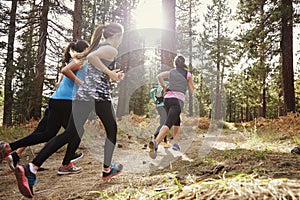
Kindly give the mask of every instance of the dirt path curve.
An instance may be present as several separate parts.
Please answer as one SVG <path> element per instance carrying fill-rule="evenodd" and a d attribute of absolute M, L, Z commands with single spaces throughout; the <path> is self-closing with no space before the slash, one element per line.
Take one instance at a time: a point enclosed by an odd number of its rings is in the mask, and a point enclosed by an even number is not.
<path fill-rule="evenodd" d="M 123 192 L 125 196 L 130 196 L 130 191 L 152 190 L 162 187 L 165 178 L 158 172 L 168 173 L 173 170 L 177 170 L 180 174 L 183 170 L 181 181 L 185 184 L 187 178 L 186 171 L 197 176 L 199 180 L 205 177 L 220 173 L 225 168 L 229 171 L 242 171 L 246 172 L 251 170 L 251 166 L 266 170 L 268 174 L 276 176 L 296 176 L 299 164 L 298 157 L 289 155 L 288 148 L 284 144 L 277 148 L 284 152 L 280 154 L 276 153 L 269 153 L 263 149 L 257 151 L 258 147 L 263 148 L 269 144 L 252 144 L 252 148 L 256 148 L 256 151 L 246 150 L 246 145 L 249 145 L 244 135 L 237 131 L 226 131 L 228 132 L 218 134 L 214 133 L 208 134 L 204 132 L 192 138 L 187 134 L 183 134 L 182 139 L 182 145 L 184 154 L 160 147 L 157 161 L 150 159 L 148 155 L 148 151 L 146 147 L 147 139 L 133 136 L 126 135 L 119 136 L 117 147 L 114 154 L 113 160 L 117 161 L 124 164 L 124 170 L 122 174 L 107 182 L 101 181 L 101 171 L 104 139 L 103 135 L 98 138 L 89 135 L 89 138 L 85 138 L 79 149 L 86 155 L 75 164 L 84 169 L 80 174 L 59 176 L 56 173 L 58 167 L 64 154 L 64 149 L 56 153 L 43 164 L 44 170 L 38 173 L 38 182 L 34 188 L 36 200 L 103 199 L 103 196 L 111 196 L 117 192 Z M 14 174 L 7 166 L 5 160 L 0 166 L 0 173 L 1 177 L 0 186 L 0 199 L 6 200 L 25 199 L 18 191 Z M 31 150 L 28 149 L 22 158 L 21 163 L 29 162 L 33 156 L 32 152 L 37 153 L 44 144 L 31 147 Z M 209 155 L 216 161 L 209 163 L 198 160 L 205 146 L 207 155 Z M 171 164 L 174 167 L 170 169 Z"/>

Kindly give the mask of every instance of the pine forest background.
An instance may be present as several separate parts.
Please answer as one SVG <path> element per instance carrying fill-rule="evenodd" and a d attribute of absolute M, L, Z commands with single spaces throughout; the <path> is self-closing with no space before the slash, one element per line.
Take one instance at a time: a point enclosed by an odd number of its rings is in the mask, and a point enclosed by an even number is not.
<path fill-rule="evenodd" d="M 125 49 L 117 59 L 118 66 L 127 72 L 133 70 L 142 75 L 137 77 L 130 73 L 126 74 L 127 79 L 112 85 L 117 114 L 119 118 L 131 112 L 140 115 L 148 116 L 155 110 L 148 91 L 156 84 L 156 74 L 173 65 L 171 61 L 176 52 L 185 56 L 195 84 L 195 95 L 189 94 L 185 109 L 187 115 L 222 119 L 232 122 L 249 121 L 259 117 L 270 118 L 276 118 L 289 112 L 298 112 L 300 108 L 300 89 L 298 52 L 293 47 L 299 46 L 299 28 L 300 0 L 239 0 L 234 13 L 227 0 L 213 0 L 209 1 L 195 0 L 161 0 L 165 21 L 164 27 L 160 30 L 154 29 L 138 30 L 135 23 L 134 13 L 139 3 L 146 0 L 74 0 L 70 1 L 54 0 L 12 0 L 0 2 L 0 46 L 1 76 L 0 101 L 3 118 L 3 125 L 9 126 L 26 122 L 31 119 L 39 119 L 54 89 L 54 85 L 60 75 L 62 55 L 68 42 L 78 39 L 90 40 L 91 35 L 96 25 L 113 21 L 123 24 L 125 28 L 124 39 L 120 50 Z M 152 37 L 156 33 L 162 33 L 162 39 L 155 48 L 148 48 L 146 40 Z M 143 84 L 138 84 L 133 93 L 128 93 L 127 88 L 134 83 L 141 80 L 148 80 Z"/>

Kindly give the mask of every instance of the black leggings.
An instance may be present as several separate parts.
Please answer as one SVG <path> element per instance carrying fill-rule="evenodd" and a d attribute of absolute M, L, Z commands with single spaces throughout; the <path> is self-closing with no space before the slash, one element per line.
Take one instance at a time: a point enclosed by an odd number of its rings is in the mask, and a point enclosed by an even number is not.
<path fill-rule="evenodd" d="M 166 127 L 167 125 L 170 130 L 173 125 L 177 126 L 180 126 L 181 121 L 180 119 L 180 115 L 182 108 L 183 110 L 184 103 L 183 101 L 176 98 L 165 98 L 164 100 L 165 108 L 167 112 L 167 119 L 165 123 Z"/>
<path fill-rule="evenodd" d="M 41 121 L 40 121 L 38 126 L 35 131 L 21 139 L 16 141 L 9 144 L 12 150 L 12 151 L 17 149 L 21 147 L 25 147 L 34 145 L 46 142 L 48 141 L 58 133 L 61 127 L 62 127 L 66 128 L 68 123 L 69 118 L 72 110 L 72 101 L 70 100 L 64 100 L 50 99 L 49 102 L 49 109 L 48 113 L 46 112 L 45 111 L 45 115 Z"/>
<path fill-rule="evenodd" d="M 117 136 L 117 126 L 115 117 L 115 113 L 113 108 L 111 102 L 107 101 L 100 101 L 96 102 L 88 101 L 73 101 L 73 107 L 72 114 L 70 118 L 69 123 L 66 130 L 61 134 L 56 136 L 49 141 L 34 159 L 32 163 L 39 167 L 54 153 L 63 146 L 68 143 L 67 149 L 62 165 L 68 165 L 72 157 L 79 145 L 82 137 L 84 133 L 84 125 L 91 111 L 95 108 L 96 113 L 104 125 L 107 137 L 105 143 L 104 156 L 104 160 L 103 167 L 109 167 L 111 163 L 112 157 L 116 142 Z"/>
<path fill-rule="evenodd" d="M 166 110 L 164 106 L 160 106 L 155 108 L 157 109 L 157 110 L 159 114 L 160 118 L 160 124 L 157 128 L 154 134 L 155 139 L 158 135 L 161 128 L 164 124 L 167 118 L 167 114 Z M 164 142 L 167 142 L 167 135 L 164 139 Z"/>

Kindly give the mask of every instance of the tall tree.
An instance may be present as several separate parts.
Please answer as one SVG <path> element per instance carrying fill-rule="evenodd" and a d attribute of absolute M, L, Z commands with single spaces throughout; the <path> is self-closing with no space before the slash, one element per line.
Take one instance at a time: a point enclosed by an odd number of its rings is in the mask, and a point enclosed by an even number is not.
<path fill-rule="evenodd" d="M 178 51 L 181 52 L 187 56 L 189 69 L 192 73 L 194 70 L 193 62 L 195 51 L 194 46 L 197 45 L 193 42 L 196 41 L 196 36 L 199 34 L 194 29 L 197 25 L 200 19 L 198 13 L 199 9 L 200 1 L 187 0 L 178 0 L 177 2 L 177 6 L 178 10 L 176 13 L 177 31 L 180 36 L 178 36 L 179 40 L 178 41 Z M 189 115 L 192 116 L 193 114 L 193 97 L 191 93 L 189 91 Z"/>
<path fill-rule="evenodd" d="M 223 88 L 223 82 L 225 74 L 225 69 L 228 69 L 233 66 L 234 62 L 233 61 L 235 48 L 233 40 L 230 37 L 231 31 L 229 30 L 227 25 L 231 14 L 231 10 L 228 6 L 227 0 L 213 0 L 212 5 L 207 7 L 208 11 L 205 16 L 204 31 L 202 37 L 201 43 L 204 48 L 208 54 L 208 61 L 212 67 L 206 70 L 206 75 L 210 76 L 206 78 L 210 79 L 207 83 L 211 85 L 211 91 L 213 95 L 213 114 L 212 118 L 216 120 L 220 120 L 225 113 L 224 112 L 223 97 L 224 93 Z"/>
<path fill-rule="evenodd" d="M 18 38 L 18 43 L 20 44 L 16 51 L 19 55 L 16 61 L 15 74 L 14 79 L 16 83 L 14 87 L 14 102 L 13 107 L 14 119 L 14 123 L 23 123 L 27 121 L 25 120 L 30 120 L 31 116 L 31 112 L 34 106 L 33 104 L 35 95 L 32 89 L 32 81 L 35 77 L 35 73 L 34 66 L 37 60 L 36 56 L 36 52 L 37 52 L 35 47 L 37 42 L 37 32 L 35 29 L 37 23 L 36 22 L 37 15 L 35 1 L 30 1 L 30 10 L 28 11 L 23 10 L 18 14 L 28 16 L 28 20 L 26 24 L 22 30 L 22 34 Z"/>
<path fill-rule="evenodd" d="M 269 91 L 268 82 L 272 81 L 274 83 L 282 83 L 282 91 L 277 91 L 278 105 L 281 105 L 280 101 L 282 93 L 284 96 L 284 108 L 285 112 L 290 112 L 295 110 L 294 77 L 293 73 L 292 42 L 292 30 L 293 18 L 292 1 L 284 1 L 280 0 L 268 1 L 262 0 L 248 1 L 240 0 L 238 7 L 238 18 L 241 19 L 243 24 L 246 24 L 246 31 L 241 40 L 243 44 L 241 48 L 243 52 L 247 52 L 248 59 L 253 63 L 252 68 L 253 73 L 249 75 L 255 80 L 253 84 L 258 86 L 257 90 L 261 91 L 257 105 L 259 109 L 257 115 L 265 117 L 268 110 L 267 103 L 268 94 L 272 95 L 274 91 Z M 274 72 L 276 74 L 281 73 L 281 79 L 283 80 L 278 79 L 280 76 L 274 76 Z M 281 113 L 282 108 L 278 108 L 278 113 Z M 282 63 L 280 72 L 279 69 L 279 63 Z M 275 78 L 278 80 L 273 80 L 269 78 Z M 280 57 L 277 55 L 281 53 Z"/>
<path fill-rule="evenodd" d="M 7 27 L 9 26 L 9 14 L 11 9 L 9 8 L 7 4 L 2 1 L 0 3 L 0 37 L 4 37 L 8 35 L 8 31 Z M 3 49 L 7 48 L 7 41 L 0 41 L 0 49 L 1 49 L 5 50 Z M 6 58 L 6 53 L 8 52 L 2 51 L 0 53 L 0 59 L 3 60 Z"/>
<path fill-rule="evenodd" d="M 12 114 L 13 96 L 13 92 L 12 83 L 14 71 L 13 67 L 14 63 L 14 44 L 16 25 L 16 17 L 17 5 L 18 1 L 16 0 L 12 0 L 10 15 L 9 33 L 8 40 L 7 57 L 5 67 L 6 71 L 5 76 L 5 89 L 4 106 L 3 121 L 3 125 L 7 125 L 8 126 L 12 125 Z"/>
<path fill-rule="evenodd" d="M 173 67 L 173 61 L 176 55 L 176 23 L 175 14 L 176 0 L 162 0 L 162 4 L 163 22 L 164 22 L 163 27 L 161 47 L 161 57 L 162 71 L 164 71 L 168 70 Z"/>
<path fill-rule="evenodd" d="M 82 17 L 83 11 L 82 6 L 83 8 L 82 1 L 83 0 L 75 0 L 74 6 L 73 19 L 73 39 L 76 40 L 81 39 L 82 35 Z"/>
<path fill-rule="evenodd" d="M 118 21 L 124 25 L 125 33 L 124 32 L 123 42 L 122 42 L 118 61 L 119 61 L 121 66 L 128 72 L 138 65 L 141 56 L 140 56 L 138 52 L 133 52 L 132 48 L 138 44 L 142 44 L 140 40 L 139 36 L 136 35 L 136 32 L 132 31 L 133 27 L 133 21 L 132 14 L 138 3 L 138 1 L 134 0 L 128 0 L 124 1 L 122 0 L 118 0 L 118 7 L 115 7 L 112 16 L 114 21 Z M 130 100 L 130 91 L 129 91 L 132 80 L 127 72 L 123 81 L 118 84 L 118 102 L 116 114 L 119 119 L 124 115 L 129 114 L 129 106 L 128 104 Z"/>
<path fill-rule="evenodd" d="M 293 60 L 293 4 L 292 6 L 293 1 L 291 0 L 282 0 L 281 11 L 281 43 L 282 65 L 282 76 L 283 84 L 284 98 L 285 108 L 286 112 L 295 112 L 295 98 L 294 83 Z"/>
<path fill-rule="evenodd" d="M 41 114 L 42 101 L 43 87 L 45 68 L 45 62 L 47 46 L 46 47 L 48 31 L 47 33 L 48 23 L 49 4 L 49 0 L 43 0 L 42 8 L 40 18 L 39 42 L 39 43 L 37 55 L 36 72 L 37 71 L 35 80 L 34 81 L 33 85 L 33 89 L 36 95 L 35 98 L 36 96 L 34 103 L 34 107 L 32 111 L 32 116 L 35 120 L 36 119 L 40 118 Z"/>

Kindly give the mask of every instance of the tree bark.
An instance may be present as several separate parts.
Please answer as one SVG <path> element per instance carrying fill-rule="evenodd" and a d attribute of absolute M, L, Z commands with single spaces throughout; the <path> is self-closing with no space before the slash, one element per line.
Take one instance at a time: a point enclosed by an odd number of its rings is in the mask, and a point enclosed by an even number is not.
<path fill-rule="evenodd" d="M 73 40 L 80 40 L 82 36 L 82 11 L 83 13 L 82 6 L 82 0 L 75 0 L 74 6 L 73 19 Z"/>
<path fill-rule="evenodd" d="M 34 119 L 38 119 L 41 117 L 42 97 L 43 90 L 44 74 L 45 69 L 46 47 L 47 38 L 48 32 L 47 34 L 48 22 L 49 2 L 49 0 L 43 0 L 42 12 L 41 17 L 40 26 L 40 30 L 39 43 L 37 57 L 37 63 L 36 68 L 37 72 L 36 77 L 34 83 L 34 89 L 36 96 L 33 111 L 32 109 L 31 115 Z"/>
<path fill-rule="evenodd" d="M 193 46 L 192 42 L 193 38 L 191 37 L 193 37 L 192 30 L 192 0 L 189 0 L 189 70 L 192 71 L 193 71 L 192 61 L 193 57 L 192 54 L 193 56 L 192 48 Z M 190 91 L 189 94 L 189 116 L 193 116 L 194 115 L 193 110 L 193 95 Z"/>
<path fill-rule="evenodd" d="M 14 47 L 15 31 L 16 27 L 15 24 L 16 18 L 17 4 L 17 0 L 12 0 L 12 2 L 10 16 L 9 32 L 8 39 L 7 58 L 5 67 L 6 69 L 5 76 L 4 97 L 4 106 L 3 121 L 3 125 L 7 125 L 8 126 L 12 125 L 12 110 L 13 100 L 12 81 L 14 72 L 13 65 L 13 57 Z"/>
<path fill-rule="evenodd" d="M 173 61 L 176 55 L 176 39 L 175 14 L 176 0 L 162 0 L 162 11 L 164 15 L 164 29 L 162 33 L 161 55 L 161 62 L 162 66 L 161 71 L 166 71 L 173 67 Z"/>
<path fill-rule="evenodd" d="M 281 29 L 281 41 L 282 63 L 282 73 L 283 87 L 284 97 L 285 111 L 288 112 L 295 112 L 295 98 L 294 83 L 293 60 L 293 34 L 292 30 L 293 24 L 293 13 L 292 0 L 282 0 L 281 17 L 282 26 Z"/>

